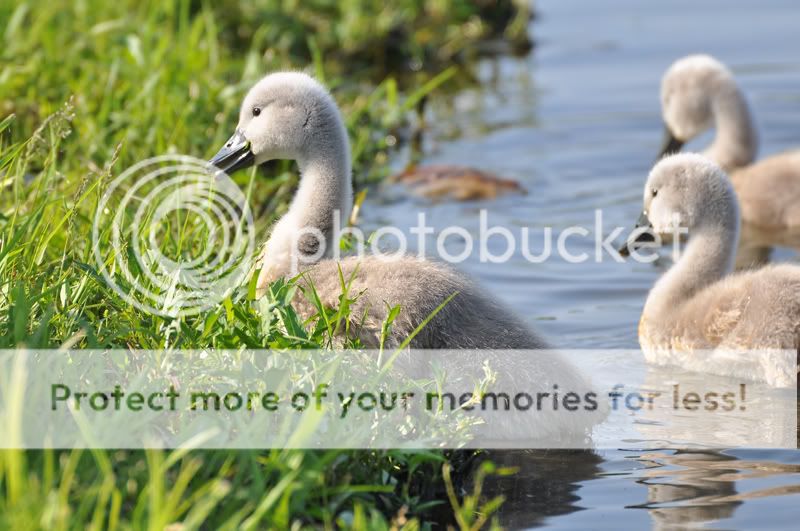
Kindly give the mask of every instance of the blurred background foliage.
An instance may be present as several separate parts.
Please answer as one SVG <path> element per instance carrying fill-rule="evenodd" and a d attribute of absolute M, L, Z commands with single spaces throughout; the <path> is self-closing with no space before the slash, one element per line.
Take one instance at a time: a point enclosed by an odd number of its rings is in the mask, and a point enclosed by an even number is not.
<path fill-rule="evenodd" d="M 120 164 L 170 150 L 207 157 L 232 128 L 240 100 L 249 85 L 269 71 L 301 68 L 317 75 L 331 87 L 346 116 L 356 115 L 348 122 L 357 144 L 359 127 L 385 131 L 402 125 L 404 100 L 449 66 L 462 64 L 482 50 L 488 38 L 526 47 L 528 10 L 510 0 L 406 0 L 392 3 L 378 0 L 273 0 L 204 2 L 193 0 L 171 2 L 122 0 L 114 3 L 96 0 L 54 1 L 34 0 L 26 3 L 4 2 L 0 8 L 0 23 L 3 28 L 0 76 L 0 116 L 15 114 L 18 120 L 11 132 L 19 138 L 27 138 L 44 119 L 74 95 L 76 139 L 67 146 L 68 161 L 100 165 L 111 157 L 117 143 L 123 142 Z M 379 145 L 356 155 L 356 178 L 365 178 L 364 167 Z"/>

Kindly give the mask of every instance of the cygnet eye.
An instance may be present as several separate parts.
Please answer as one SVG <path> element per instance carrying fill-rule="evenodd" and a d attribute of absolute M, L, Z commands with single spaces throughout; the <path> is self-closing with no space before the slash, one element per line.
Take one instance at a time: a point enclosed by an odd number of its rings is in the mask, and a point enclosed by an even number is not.
<path fill-rule="evenodd" d="M 658 189 L 652 189 L 652 197 L 655 198 L 658 194 Z"/>
<path fill-rule="evenodd" d="M 253 116 L 255 117 L 259 116 L 261 112 L 261 108 L 259 107 L 253 107 L 252 112 Z"/>

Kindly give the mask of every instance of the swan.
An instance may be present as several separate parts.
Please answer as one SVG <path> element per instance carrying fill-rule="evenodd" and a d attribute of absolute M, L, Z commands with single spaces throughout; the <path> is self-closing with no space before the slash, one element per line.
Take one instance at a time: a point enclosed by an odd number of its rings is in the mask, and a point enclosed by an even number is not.
<path fill-rule="evenodd" d="M 501 177 L 489 172 L 467 166 L 444 164 L 432 164 L 430 165 L 411 165 L 402 171 L 390 177 L 390 182 L 399 182 L 409 186 L 416 195 L 436 199 L 448 198 L 460 201 L 487 199 L 492 199 L 508 193 L 527 194 L 526 190 L 515 180 Z"/>
<path fill-rule="evenodd" d="M 785 228 L 800 227 L 800 149 L 774 155 L 755 163 L 758 145 L 758 139 L 749 107 L 731 72 L 718 60 L 708 55 L 690 55 L 674 62 L 663 76 L 661 87 L 662 114 L 666 129 L 665 141 L 660 156 L 678 151 L 687 142 L 713 126 L 716 130 L 716 137 L 703 154 L 717 163 L 728 173 L 739 198 L 742 220 L 750 224 L 772 228 Z"/>
<path fill-rule="evenodd" d="M 731 182 L 717 164 L 699 154 L 678 154 L 663 158 L 652 168 L 644 190 L 644 209 L 640 221 L 658 234 L 671 232 L 677 224 L 688 229 L 688 242 L 680 258 L 657 282 L 647 297 L 639 325 L 639 340 L 647 361 L 664 365 L 679 365 L 689 370 L 760 380 L 775 386 L 790 386 L 795 384 L 797 354 L 800 347 L 800 267 L 788 264 L 770 265 L 758 270 L 732 273 L 740 224 L 738 204 Z M 626 244 L 626 250 L 645 238 Z"/>
<path fill-rule="evenodd" d="M 253 86 L 244 99 L 236 132 L 210 161 L 212 165 L 228 173 L 273 159 L 291 159 L 297 161 L 301 175 L 299 186 L 287 213 L 275 224 L 261 257 L 262 268 L 257 281 L 258 293 L 263 294 L 271 282 L 281 277 L 292 276 L 295 248 L 303 258 L 301 284 L 306 290 L 313 286 L 324 305 L 338 306 L 342 288 L 340 276 L 351 282 L 349 294 L 360 294 L 351 305 L 351 329 L 366 347 L 379 347 L 383 323 L 390 311 L 390 305 L 399 305 L 401 309 L 385 339 L 385 346 L 399 345 L 441 305 L 453 296 L 409 344 L 415 348 L 490 349 L 535 349 L 548 347 L 546 342 L 508 310 L 465 275 L 443 264 L 415 257 L 388 259 L 376 256 L 348 257 L 338 261 L 331 259 L 337 221 L 344 227 L 352 204 L 352 181 L 348 136 L 337 105 L 326 89 L 310 76 L 295 71 L 269 74 Z M 297 309 L 307 317 L 316 313 L 309 300 L 295 301 Z M 308 228 L 318 236 L 311 237 Z"/>
<path fill-rule="evenodd" d="M 533 387 L 551 390 L 555 384 L 582 394 L 589 386 L 580 371 L 558 354 L 534 356 L 524 349 L 548 349 L 546 342 L 468 277 L 443 264 L 415 257 L 387 259 L 377 256 L 352 256 L 337 261 L 331 258 L 337 223 L 344 223 L 353 204 L 349 140 L 338 107 L 326 89 L 309 75 L 293 72 L 272 73 L 255 84 L 244 98 L 235 133 L 209 162 L 227 173 L 276 158 L 296 160 L 301 171 L 300 183 L 287 213 L 276 223 L 262 253 L 260 274 L 257 280 L 258 294 L 264 294 L 273 280 L 293 275 L 294 247 L 302 254 L 299 282 L 301 289 L 316 294 L 325 306 L 339 306 L 344 283 L 349 284 L 350 321 L 345 328 L 349 337 L 357 337 L 366 348 L 399 348 L 418 330 L 408 346 L 417 350 L 398 357 L 398 363 L 416 375 L 431 361 L 447 376 L 448 389 L 471 393 L 489 366 L 496 376 L 493 388 L 513 393 Z M 584 446 L 591 427 L 603 419 L 608 410 L 602 402 L 599 408 L 564 415 L 554 411 L 533 414 L 514 410 L 494 415 L 475 410 L 485 421 L 475 432 L 481 441 L 500 446 L 527 447 L 532 439 L 549 446 Z M 316 314 L 318 309 L 306 298 L 292 301 L 296 311 L 306 319 Z M 400 308 L 389 329 L 384 331 L 384 323 L 392 311 L 390 305 Z M 420 349 L 459 349 L 458 353 L 427 354 Z M 309 228 L 317 235 L 307 239 Z"/>

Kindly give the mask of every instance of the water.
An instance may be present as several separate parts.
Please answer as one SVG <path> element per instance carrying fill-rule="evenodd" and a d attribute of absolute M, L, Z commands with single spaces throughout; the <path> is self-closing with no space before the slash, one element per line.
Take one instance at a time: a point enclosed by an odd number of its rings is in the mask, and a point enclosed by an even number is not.
<path fill-rule="evenodd" d="M 366 227 L 390 224 L 403 228 L 415 225 L 413 213 L 422 207 L 436 228 L 454 223 L 476 230 L 478 209 L 487 207 L 490 225 L 560 229 L 572 225 L 594 226 L 595 209 L 602 209 L 606 226 L 632 226 L 641 207 L 641 189 L 659 147 L 662 131 L 658 95 L 660 76 L 673 60 L 689 53 L 705 52 L 716 56 L 731 67 L 750 102 L 759 128 L 761 157 L 800 145 L 800 44 L 796 3 L 790 0 L 758 3 L 724 0 L 701 2 L 582 1 L 545 0 L 536 2 L 539 17 L 530 27 L 537 45 L 530 57 L 487 59 L 477 66 L 481 85 L 431 102 L 424 162 L 469 164 L 521 181 L 530 193 L 525 196 L 511 195 L 492 202 L 434 204 L 402 196 L 397 189 L 373 191 L 364 211 Z M 603 528 L 637 527 L 782 528 L 796 525 L 800 495 L 800 452 L 750 449 L 706 451 L 646 450 L 633 444 L 623 449 L 592 452 L 505 453 L 497 457 L 521 467 L 521 473 L 492 487 L 511 497 L 504 509 L 504 520 L 510 527 Z M 589 261 L 575 265 L 557 257 L 533 265 L 517 254 L 507 263 L 486 265 L 472 257 L 460 266 L 560 348 L 637 348 L 636 327 L 646 294 L 669 260 L 657 265 Z M 773 250 L 772 261 L 798 261 L 797 253 L 787 247 Z M 575 239 L 571 251 L 593 253 L 593 242 Z M 708 134 L 687 147 L 701 149 L 710 139 Z"/>

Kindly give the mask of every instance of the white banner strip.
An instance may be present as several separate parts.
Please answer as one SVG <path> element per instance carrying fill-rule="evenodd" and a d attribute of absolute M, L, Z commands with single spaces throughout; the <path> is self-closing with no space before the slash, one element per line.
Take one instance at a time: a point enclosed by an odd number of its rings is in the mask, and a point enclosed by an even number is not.
<path fill-rule="evenodd" d="M 187 446 L 218 449 L 269 448 L 497 448 L 752 447 L 797 448 L 797 387 L 777 388 L 738 377 L 726 377 L 644 364 L 642 352 L 631 350 L 532 351 L 288 351 L 106 351 L 0 350 L 0 448 L 138 448 Z M 788 353 L 742 352 L 756 363 L 768 356 L 784 356 Z M 702 357 L 716 354 L 694 352 L 695 366 L 702 365 Z"/>

